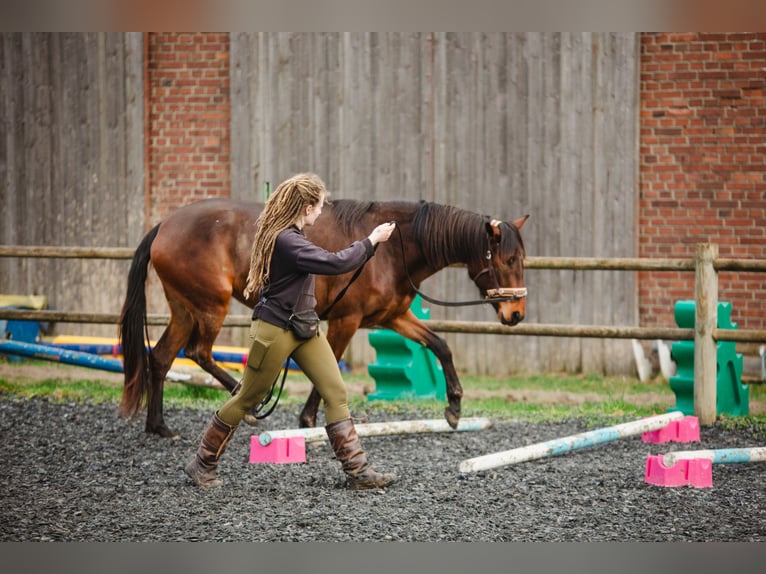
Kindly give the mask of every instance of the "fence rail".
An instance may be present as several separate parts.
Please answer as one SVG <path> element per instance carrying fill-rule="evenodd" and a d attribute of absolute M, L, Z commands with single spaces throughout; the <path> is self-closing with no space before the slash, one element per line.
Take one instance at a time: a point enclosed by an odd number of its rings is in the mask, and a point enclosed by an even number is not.
<path fill-rule="evenodd" d="M 604 270 L 665 271 L 691 271 L 695 269 L 695 260 L 688 258 L 602 258 L 580 257 L 552 257 L 534 256 L 525 258 L 525 269 Z M 0 245 L 0 257 L 49 258 L 114 259 L 132 259 L 135 249 L 127 247 L 105 247 L 41 246 L 24 246 Z M 748 259 L 716 258 L 713 263 L 716 271 L 766 272 L 766 260 Z"/>
<path fill-rule="evenodd" d="M 0 245 L 0 257 L 48 258 L 68 258 L 91 259 L 131 259 L 135 252 L 135 248 L 114 247 L 110 248 L 96 247 L 91 248 L 87 247 L 57 246 L 18 246 Z"/>
<path fill-rule="evenodd" d="M 694 259 L 604 258 L 570 257 L 527 257 L 524 268 L 532 269 L 659 271 L 695 271 L 695 329 L 665 328 L 657 327 L 544 324 L 523 324 L 511 327 L 488 322 L 438 321 L 424 321 L 433 331 L 442 332 L 513 335 L 594 338 L 695 340 L 694 408 L 701 424 L 710 425 L 716 420 L 716 341 L 766 342 L 766 330 L 717 329 L 718 271 L 766 272 L 766 260 L 719 258 L 717 244 L 698 244 Z M 135 251 L 130 248 L 103 248 L 24 246 L 0 246 L 0 257 L 119 259 L 130 259 Z M 0 319 L 103 324 L 118 324 L 118 314 L 74 313 L 44 310 L 0 309 Z M 224 322 L 225 327 L 246 327 L 251 323 L 248 315 L 229 315 Z M 147 316 L 148 325 L 166 325 L 170 319 L 168 315 L 153 314 Z"/>
<path fill-rule="evenodd" d="M 510 327 L 491 322 L 445 321 L 426 320 L 422 322 L 435 332 L 535 336 L 597 338 L 663 340 L 694 340 L 694 329 L 687 329 L 667 327 L 642 327 L 599 325 L 588 326 L 560 324 L 521 324 Z M 79 313 L 43 310 L 0 309 L 0 319 L 93 324 L 118 324 L 119 314 Z M 766 330 L 722 329 L 716 328 L 712 334 L 715 341 L 753 342 L 766 342 Z M 251 320 L 250 315 L 229 315 L 224 320 L 223 327 L 249 327 Z M 148 314 L 146 323 L 151 326 L 163 326 L 169 323 L 169 314 Z"/>

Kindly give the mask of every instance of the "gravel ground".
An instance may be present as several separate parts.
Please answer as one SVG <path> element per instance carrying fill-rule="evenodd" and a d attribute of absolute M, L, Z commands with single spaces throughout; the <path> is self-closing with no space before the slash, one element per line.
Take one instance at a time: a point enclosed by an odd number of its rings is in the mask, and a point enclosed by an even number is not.
<path fill-rule="evenodd" d="M 298 413 L 282 405 L 258 430 L 242 425 L 233 440 L 218 469 L 225 486 L 210 492 L 194 487 L 181 470 L 212 413 L 193 409 L 167 409 L 166 420 L 183 437 L 174 441 L 144 434 L 143 419 L 127 421 L 116 418 L 114 405 L 57 404 L 44 399 L 23 400 L 0 395 L 2 493 L 1 491 L 0 541 L 165 541 L 499 541 L 766 541 L 766 463 L 713 466 L 713 489 L 665 488 L 646 484 L 643 479 L 646 455 L 678 450 L 764 445 L 766 437 L 746 429 L 703 428 L 701 445 L 645 444 L 638 436 L 560 456 L 467 475 L 458 473 L 458 463 L 467 458 L 590 430 L 580 420 L 559 424 L 497 423 L 489 431 L 363 438 L 363 445 L 376 469 L 396 472 L 401 480 L 383 491 L 353 492 L 341 488 L 342 474 L 327 443 L 307 446 L 307 464 L 265 465 L 248 463 L 250 436 L 268 428 L 295 428 Z M 396 416 L 372 410 L 370 421 L 427 418 L 414 411 Z"/>

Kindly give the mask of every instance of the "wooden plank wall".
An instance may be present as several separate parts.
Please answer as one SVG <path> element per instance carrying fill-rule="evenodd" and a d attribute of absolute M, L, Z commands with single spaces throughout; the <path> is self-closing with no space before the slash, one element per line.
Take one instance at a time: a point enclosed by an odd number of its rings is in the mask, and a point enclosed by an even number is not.
<path fill-rule="evenodd" d="M 636 257 L 638 81 L 638 34 L 543 33 L 335 33 L 329 34 L 243 33 L 232 35 L 232 196 L 262 199 L 264 181 L 273 187 L 293 172 L 309 170 L 320 174 L 336 197 L 367 199 L 426 199 L 508 219 L 530 213 L 523 235 L 529 255 Z M 590 372 L 628 372 L 633 362 L 627 341 L 448 334 L 459 370 L 475 373 L 583 369 Z M 529 292 L 527 321 L 544 323 L 637 325 L 638 321 L 635 273 L 529 270 L 526 276 Z M 423 285 L 435 297 L 451 300 L 475 298 L 476 290 L 462 269 L 446 269 Z M 490 308 L 430 306 L 433 319 L 495 320 Z M 347 359 L 360 364 L 375 360 L 364 331 L 352 342 Z"/>
<path fill-rule="evenodd" d="M 232 196 L 260 199 L 265 180 L 275 185 L 294 171 L 311 170 L 321 174 L 336 197 L 371 199 L 427 199 L 509 219 L 530 213 L 524 236 L 529 255 L 636 256 L 638 36 L 634 34 L 322 33 L 232 33 L 231 51 L 232 127 Z M 0 33 L 0 208 L 2 243 L 28 245 L 135 246 L 144 232 L 142 39 L 140 34 L 48 34 Z M 629 371 L 633 360 L 624 341 L 447 334 L 459 369 L 470 374 L 544 370 Z M 630 272 L 583 272 L 531 270 L 527 272 L 529 322 L 577 324 L 637 324 L 635 276 Z M 0 290 L 48 295 L 51 305 L 68 311 L 117 312 L 122 302 L 128 262 L 13 259 L 0 259 Z M 462 269 L 447 269 L 423 285 L 432 296 L 451 300 L 475 298 L 476 290 Z M 490 309 L 430 307 L 433 319 L 494 320 Z M 347 358 L 358 365 L 375 360 L 364 331 L 354 339 Z M 115 327 L 68 325 L 66 331 L 111 336 Z M 241 306 L 232 305 L 231 313 L 243 313 Z"/>
<path fill-rule="evenodd" d="M 0 35 L 0 209 L 0 235 L 2 244 L 134 247 L 144 234 L 142 34 L 100 33 L 4 33 Z M 0 258 L 0 293 L 47 295 L 50 306 L 70 311 L 119 313 L 129 261 Z M 116 336 L 115 326 L 66 325 L 66 333 Z"/>

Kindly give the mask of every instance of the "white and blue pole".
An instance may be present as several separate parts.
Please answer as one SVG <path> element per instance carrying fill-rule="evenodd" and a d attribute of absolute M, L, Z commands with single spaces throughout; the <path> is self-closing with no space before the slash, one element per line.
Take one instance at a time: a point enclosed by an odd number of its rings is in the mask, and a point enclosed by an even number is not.
<path fill-rule="evenodd" d="M 667 453 L 662 456 L 662 462 L 667 467 L 674 466 L 679 460 L 704 459 L 710 460 L 714 464 L 728 464 L 766 461 L 766 447 L 749 447 L 745 448 L 732 448 L 708 450 L 680 451 Z"/>
<path fill-rule="evenodd" d="M 680 411 L 674 411 L 669 413 L 582 433 L 514 449 L 490 454 L 462 461 L 459 466 L 459 472 L 464 473 L 474 472 L 542 458 L 556 456 L 576 450 L 663 428 L 673 421 L 682 419 L 685 415 Z"/>
<path fill-rule="evenodd" d="M 97 355 L 52 347 L 44 345 L 8 340 L 0 341 L 0 353 L 18 355 L 34 358 L 114 372 L 123 372 L 123 362 L 117 359 L 101 357 Z"/>

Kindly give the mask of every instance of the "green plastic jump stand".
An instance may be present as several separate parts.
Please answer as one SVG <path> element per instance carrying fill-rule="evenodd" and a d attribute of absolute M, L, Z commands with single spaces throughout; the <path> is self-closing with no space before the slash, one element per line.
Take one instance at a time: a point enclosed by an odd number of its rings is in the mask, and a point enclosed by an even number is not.
<path fill-rule="evenodd" d="M 716 387 L 716 415 L 745 416 L 749 415 L 749 387 L 741 382 L 743 366 L 743 355 L 736 353 L 735 341 L 718 341 L 716 345 L 717 370 Z M 694 341 L 679 341 L 672 344 L 671 353 L 677 365 L 677 374 L 671 377 L 669 383 L 676 396 L 676 406 L 673 410 L 679 410 L 686 415 L 694 415 Z M 694 300 L 676 301 L 674 313 L 676 323 L 679 328 L 694 328 L 696 311 Z M 727 302 L 719 302 L 717 310 L 717 328 L 722 329 L 737 329 L 737 324 L 731 322 L 732 304 Z"/>
<path fill-rule="evenodd" d="M 378 329 L 370 332 L 368 336 L 369 342 L 376 351 L 376 362 L 368 365 L 368 373 L 375 379 L 376 391 L 367 396 L 368 400 L 388 400 L 431 399 L 446 400 L 446 383 L 442 368 L 435 356 L 428 348 L 387 329 Z M 410 308 L 417 318 L 427 320 L 430 316 L 430 310 L 423 309 L 421 299 L 418 295 L 413 301 Z"/>

